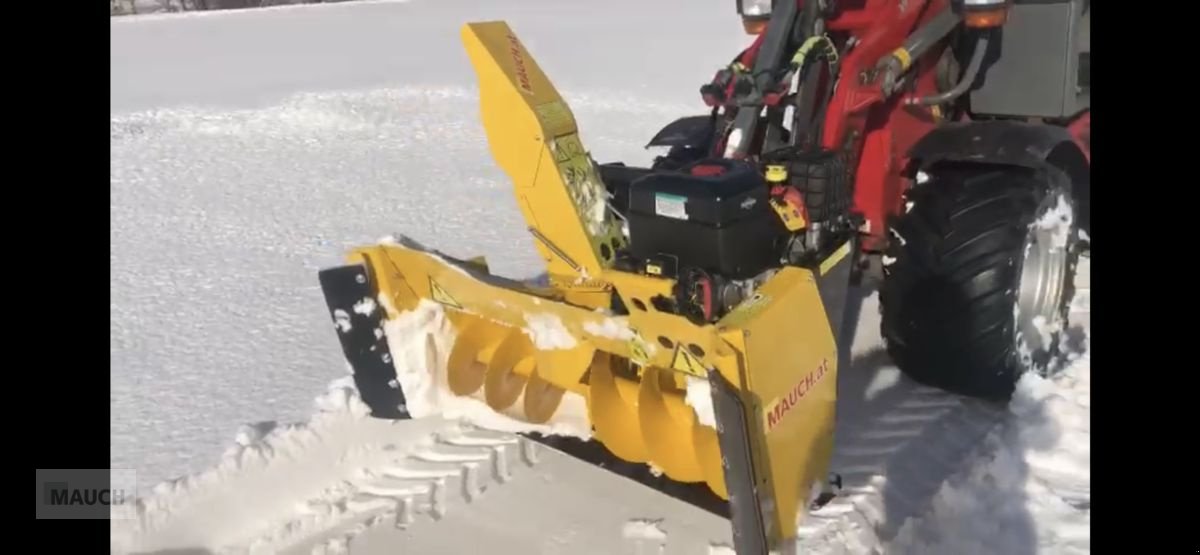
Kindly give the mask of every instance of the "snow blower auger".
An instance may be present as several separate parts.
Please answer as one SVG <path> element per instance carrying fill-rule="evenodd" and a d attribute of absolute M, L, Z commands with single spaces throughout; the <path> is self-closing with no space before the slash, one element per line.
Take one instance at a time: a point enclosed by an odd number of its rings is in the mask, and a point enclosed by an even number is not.
<path fill-rule="evenodd" d="M 584 396 L 595 440 L 623 461 L 653 464 L 674 481 L 704 484 L 728 504 L 737 541 L 743 553 L 756 553 L 794 534 L 800 504 L 827 481 L 832 444 L 838 351 L 827 306 L 839 306 L 849 282 L 852 242 L 847 239 L 811 265 L 783 267 L 761 277 L 756 290 L 742 298 L 740 286 L 694 267 L 681 274 L 668 259 L 645 260 L 636 271 L 619 259 L 630 250 L 617 219 L 607 207 L 607 190 L 581 141 L 572 112 L 522 44 L 503 21 L 467 24 L 461 35 L 478 76 L 483 121 L 494 158 L 514 182 L 514 192 L 550 278 L 546 288 L 489 275 L 485 260 L 458 260 L 407 241 L 357 248 L 351 255 L 352 265 L 321 271 L 320 280 L 363 400 L 379 418 L 406 418 L 405 393 L 399 386 L 381 324 L 427 300 L 442 304 L 457 333 L 448 361 L 447 385 L 458 396 L 481 391 L 489 407 L 502 412 L 521 399 L 524 417 L 535 424 L 550 419 L 567 391 Z M 771 215 L 764 182 L 755 169 L 732 161 L 712 160 L 703 180 L 735 197 L 736 202 L 712 206 L 714 219 L 723 211 Z M 773 238 L 773 220 L 761 217 L 753 226 L 710 239 L 724 242 L 731 276 L 758 269 L 772 257 L 766 249 L 745 248 L 737 242 Z M 710 383 L 715 422 L 702 422 L 685 398 L 690 380 Z M 664 194 L 656 197 L 659 213 L 684 209 L 681 199 Z M 361 310 L 377 298 L 388 311 Z M 632 221 L 635 242 L 644 223 Z"/>

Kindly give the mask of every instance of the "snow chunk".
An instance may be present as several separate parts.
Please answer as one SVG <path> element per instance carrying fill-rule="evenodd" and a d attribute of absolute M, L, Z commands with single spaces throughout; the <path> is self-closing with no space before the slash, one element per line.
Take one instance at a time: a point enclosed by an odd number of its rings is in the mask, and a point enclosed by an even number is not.
<path fill-rule="evenodd" d="M 700 424 L 715 429 L 716 425 L 716 419 L 712 401 L 711 387 L 708 380 L 686 375 L 687 383 L 687 389 L 685 397 L 685 402 L 692 407 Z"/>
<path fill-rule="evenodd" d="M 369 316 L 376 310 L 377 306 L 376 302 L 369 297 L 364 297 L 352 307 L 355 313 L 365 316 Z"/>
<path fill-rule="evenodd" d="M 265 421 L 251 424 L 246 424 L 240 427 L 235 437 L 235 444 L 242 447 L 249 447 L 261 443 L 266 436 L 278 425 L 273 421 Z"/>
<path fill-rule="evenodd" d="M 343 333 L 348 333 L 352 328 L 349 314 L 345 311 L 341 309 L 336 309 L 334 312 L 335 326 Z"/>
<path fill-rule="evenodd" d="M 1053 335 L 1061 331 L 1062 324 L 1059 318 L 1055 318 L 1055 322 L 1049 323 L 1043 315 L 1034 316 L 1032 323 L 1039 334 L 1042 349 L 1048 349 L 1052 343 Z"/>
<path fill-rule="evenodd" d="M 864 393 L 864 398 L 868 401 L 872 400 L 882 393 L 894 387 L 900 382 L 901 374 L 897 367 L 889 366 L 878 370 L 869 383 Z"/>
<path fill-rule="evenodd" d="M 326 392 L 314 400 L 314 404 L 319 413 L 348 414 L 356 418 L 364 417 L 370 414 L 370 409 L 361 401 L 354 383 L 353 376 L 345 376 L 330 383 Z"/>
<path fill-rule="evenodd" d="M 623 537 L 630 539 L 636 539 L 663 542 L 667 541 L 667 535 L 660 526 L 662 519 L 655 520 L 637 519 L 626 521 L 622 531 Z"/>
<path fill-rule="evenodd" d="M 886 255 L 882 255 L 882 266 L 889 266 L 893 264 L 897 261 L 897 258 Z"/>
<path fill-rule="evenodd" d="M 1065 195 L 1058 195 L 1055 206 L 1047 211 L 1032 224 L 1042 231 L 1051 231 L 1051 249 L 1063 249 L 1067 248 L 1074 216 L 1073 209 L 1066 199 Z"/>
<path fill-rule="evenodd" d="M 559 316 L 551 313 L 527 314 L 525 318 L 528 327 L 522 330 L 533 340 L 534 346 L 541 350 L 571 349 L 577 345 L 576 339 L 567 329 Z"/>
<path fill-rule="evenodd" d="M 633 339 L 635 335 L 625 322 L 617 320 L 613 318 L 606 318 L 602 323 L 598 324 L 594 322 L 584 322 L 583 329 L 587 332 L 595 336 L 622 341 L 628 341 Z"/>

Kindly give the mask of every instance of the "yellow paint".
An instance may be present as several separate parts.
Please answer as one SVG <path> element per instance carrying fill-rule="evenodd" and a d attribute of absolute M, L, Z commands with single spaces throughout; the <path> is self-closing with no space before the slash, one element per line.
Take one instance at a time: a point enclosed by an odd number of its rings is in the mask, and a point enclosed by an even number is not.
<path fill-rule="evenodd" d="M 819 269 L 820 275 L 824 275 L 837 264 L 845 258 L 850 252 L 851 246 L 849 242 L 844 243 L 820 264 Z"/>
<path fill-rule="evenodd" d="M 912 56 L 907 49 L 900 47 L 893 51 L 892 54 L 901 64 L 902 71 L 908 70 L 912 63 Z"/>
<path fill-rule="evenodd" d="M 786 166 L 780 165 L 768 165 L 765 172 L 765 179 L 771 183 L 781 183 L 787 180 L 788 176 L 788 172 Z"/>

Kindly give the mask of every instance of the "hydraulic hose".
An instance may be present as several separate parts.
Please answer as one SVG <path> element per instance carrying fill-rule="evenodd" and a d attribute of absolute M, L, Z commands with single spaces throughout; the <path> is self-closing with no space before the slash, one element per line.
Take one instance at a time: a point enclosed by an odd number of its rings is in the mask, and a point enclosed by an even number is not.
<path fill-rule="evenodd" d="M 932 106 L 947 103 L 957 98 L 967 91 L 975 80 L 981 67 L 988 48 L 989 42 L 987 34 L 981 34 L 975 44 L 974 51 L 964 74 L 957 84 L 951 89 L 940 94 L 918 98 L 909 98 L 905 100 L 905 105 L 913 105 Z"/>

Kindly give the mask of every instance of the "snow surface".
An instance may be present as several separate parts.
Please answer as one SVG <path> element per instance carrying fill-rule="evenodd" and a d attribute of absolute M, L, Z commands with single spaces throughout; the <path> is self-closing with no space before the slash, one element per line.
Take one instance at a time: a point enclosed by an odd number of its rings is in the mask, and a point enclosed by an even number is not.
<path fill-rule="evenodd" d="M 111 255 L 112 467 L 137 469 L 145 488 L 137 521 L 113 521 L 113 552 L 185 549 L 310 553 L 350 548 L 362 553 L 468 551 L 486 544 L 495 552 L 660 552 L 659 539 L 622 538 L 629 522 L 657 522 L 672 551 L 730 553 L 727 522 L 551 451 L 528 473 L 515 457 L 516 436 L 479 434 L 475 426 L 503 431 L 529 430 L 528 424 L 492 412 L 479 398 L 447 398 L 442 371 L 454 335 L 437 306 L 425 305 L 385 329 L 413 414 L 444 414 L 396 424 L 369 419 L 351 384 L 316 282 L 317 269 L 339 263 L 345 249 L 395 231 L 459 257 L 487 254 L 493 271 L 523 279 L 542 270 L 505 176 L 494 166 L 480 126 L 474 78 L 459 41 L 462 22 L 505 18 L 566 96 L 596 159 L 646 163 L 645 140 L 674 117 L 703 113 L 694 90 L 747 42 L 724 2 L 614 0 L 610 2 L 417 0 L 406 3 L 353 3 L 255 11 L 115 18 L 111 26 Z M 1085 332 L 1073 327 L 1080 356 L 1063 375 L 1052 380 L 1025 378 L 1011 408 L 1001 412 L 923 388 L 900 376 L 881 353 L 874 299 L 863 306 L 850 364 L 840 370 L 835 469 L 845 474 L 845 492 L 801 526 L 801 549 L 819 553 L 885 549 L 890 553 L 1070 553 L 1090 551 L 1090 358 Z M 544 432 L 586 435 L 586 405 L 570 394 Z M 1072 307 L 1087 323 L 1091 288 L 1081 286 Z M 427 478 L 434 460 L 455 465 L 454 477 Z M 495 473 L 479 472 L 473 449 L 484 451 Z M 437 525 L 407 522 L 412 511 L 441 519 Z M 468 505 L 444 499 L 452 481 Z M 429 495 L 431 506 L 413 508 L 411 501 Z M 482 498 L 476 480 L 494 480 Z"/>
<path fill-rule="evenodd" d="M 647 163 L 655 153 L 642 148 L 659 128 L 679 116 L 706 113 L 695 89 L 746 42 L 727 5 L 699 7 L 687 0 L 564 3 L 558 0 L 414 1 L 405 3 L 348 3 L 240 11 L 117 17 L 111 22 L 110 357 L 112 368 L 111 466 L 136 469 L 143 484 L 201 471 L 214 462 L 242 422 L 306 420 L 312 395 L 343 374 L 345 365 L 317 283 L 317 270 L 341 263 L 347 249 L 398 232 L 456 256 L 487 255 L 493 271 L 516 279 L 537 276 L 544 269 L 502 171 L 494 165 L 480 122 L 474 73 L 460 43 L 459 28 L 464 22 L 506 19 L 566 96 L 581 127 L 583 141 L 597 159 Z M 669 40 L 653 41 L 653 58 L 667 63 L 629 64 L 646 56 L 644 37 L 661 36 L 663 20 L 688 30 Z"/>

